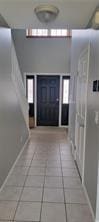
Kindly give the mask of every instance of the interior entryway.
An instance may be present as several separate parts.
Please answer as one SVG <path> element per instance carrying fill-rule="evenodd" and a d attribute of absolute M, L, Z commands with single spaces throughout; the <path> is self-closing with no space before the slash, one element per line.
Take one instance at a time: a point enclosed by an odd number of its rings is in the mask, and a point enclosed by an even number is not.
<path fill-rule="evenodd" d="M 59 118 L 59 76 L 38 76 L 37 79 L 37 125 L 42 126 L 58 126 Z"/>
<path fill-rule="evenodd" d="M 69 122 L 69 100 L 70 80 L 70 75 L 62 74 L 31 74 L 24 73 L 24 79 L 26 91 L 26 94 L 29 106 L 29 112 L 30 126 L 63 126 L 67 126 L 68 128 Z"/>
<path fill-rule="evenodd" d="M 31 1 L 5 0 L 0 2 L 0 103 L 0 200 L 0 221 L 24 222 L 84 222 L 99 222 L 99 0 L 72 0 L 52 1 L 44 5 L 44 1 Z M 26 89 L 24 86 L 24 78 Z"/>

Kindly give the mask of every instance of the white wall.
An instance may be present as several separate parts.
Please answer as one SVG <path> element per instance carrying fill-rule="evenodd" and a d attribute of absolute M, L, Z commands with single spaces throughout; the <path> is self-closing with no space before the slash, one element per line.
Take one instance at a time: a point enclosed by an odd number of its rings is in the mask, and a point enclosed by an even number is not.
<path fill-rule="evenodd" d="M 74 30 L 72 31 L 72 35 L 71 52 L 71 71 L 70 88 L 70 108 L 69 125 L 69 135 L 74 145 L 75 145 L 75 119 L 76 109 L 75 105 L 76 101 L 76 84 L 78 68 L 78 62 L 79 56 L 82 51 L 88 43 L 89 41 L 89 31 L 83 30 Z"/>
<path fill-rule="evenodd" d="M 70 71 L 70 53 L 71 41 L 69 38 L 65 39 L 61 38 L 36 38 L 26 38 L 26 34 L 25 30 L 13 30 L 12 32 L 17 54 L 22 72 L 25 73 L 23 72 L 46 73 L 69 73 Z"/>
<path fill-rule="evenodd" d="M 87 123 L 86 136 L 85 157 L 85 168 L 84 181 L 85 185 L 92 207 L 95 217 L 96 215 L 96 211 L 97 203 L 98 203 L 99 206 L 99 198 L 97 202 L 97 184 L 98 180 L 97 176 L 98 174 L 98 170 L 99 138 L 99 128 L 95 123 L 95 111 L 99 111 L 99 93 L 94 93 L 93 90 L 93 80 L 99 79 L 99 31 L 89 30 L 84 30 L 80 31 L 76 30 L 77 31 L 73 31 L 72 44 L 72 51 L 71 72 L 71 87 L 72 85 L 70 92 L 71 96 L 70 113 L 70 126 L 69 133 L 71 139 L 72 139 L 74 146 L 75 144 L 75 117 L 76 111 L 75 104 L 76 86 L 75 88 L 77 77 L 77 70 L 79 55 L 89 42 L 90 42 L 91 46 L 90 65 L 89 73 L 88 90 L 88 96 L 87 101 L 88 99 L 87 110 Z M 98 221 L 99 219 L 99 212 L 97 215 Z M 99 186 L 98 189 L 99 191 Z"/>
<path fill-rule="evenodd" d="M 20 105 L 15 89 L 15 87 L 12 80 L 11 74 L 12 70 L 11 51 L 11 33 L 10 29 L 0 28 L 0 186 L 1 186 L 5 179 L 8 174 L 8 173 L 17 157 L 20 151 L 28 137 L 28 130 L 21 110 Z"/>
<path fill-rule="evenodd" d="M 97 203 L 97 188 L 99 194 L 99 184 L 97 187 L 98 181 L 98 177 L 97 179 L 98 174 L 98 170 L 99 158 L 98 160 L 99 154 L 99 125 L 96 125 L 95 120 L 95 111 L 98 111 L 99 113 L 99 92 L 93 92 L 93 81 L 97 79 L 99 80 L 99 31 L 96 31 L 92 30 L 89 37 L 91 45 L 90 65 L 89 75 L 88 90 L 88 95 L 87 114 L 87 123 L 86 140 L 85 159 L 85 177 L 84 175 L 85 184 L 91 203 L 95 214 L 96 212 L 96 205 L 98 204 L 99 207 L 99 200 Z M 98 210 L 97 218 L 99 221 L 99 212 Z"/>

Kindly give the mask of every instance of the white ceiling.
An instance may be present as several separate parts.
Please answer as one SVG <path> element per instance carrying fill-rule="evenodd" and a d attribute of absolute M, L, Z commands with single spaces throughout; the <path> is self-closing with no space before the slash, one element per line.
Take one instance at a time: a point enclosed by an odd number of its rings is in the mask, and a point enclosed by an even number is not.
<path fill-rule="evenodd" d="M 85 28 L 89 21 L 97 5 L 99 5 L 99 0 L 0 0 L 0 13 L 4 18 L 7 21 L 8 25 L 12 28 L 46 28 L 46 25 L 40 23 L 36 17 L 34 10 L 35 6 L 39 5 L 40 4 L 49 3 L 54 5 L 58 7 L 60 11 L 60 12 L 56 20 L 48 25 L 47 24 L 48 28 L 66 28 L 68 27 L 72 29 L 78 29 Z"/>

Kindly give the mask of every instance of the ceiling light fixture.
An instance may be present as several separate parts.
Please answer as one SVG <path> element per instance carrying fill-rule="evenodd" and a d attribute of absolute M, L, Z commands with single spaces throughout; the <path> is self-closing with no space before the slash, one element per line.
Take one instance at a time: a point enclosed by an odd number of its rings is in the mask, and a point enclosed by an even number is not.
<path fill-rule="evenodd" d="M 87 27 L 88 28 L 99 29 L 99 7 L 97 7 L 91 18 Z"/>
<path fill-rule="evenodd" d="M 38 6 L 34 9 L 34 11 L 35 13 L 40 22 L 44 23 L 48 23 L 54 21 L 58 15 L 59 11 L 60 10 L 56 7 L 52 5 L 40 5 Z"/>

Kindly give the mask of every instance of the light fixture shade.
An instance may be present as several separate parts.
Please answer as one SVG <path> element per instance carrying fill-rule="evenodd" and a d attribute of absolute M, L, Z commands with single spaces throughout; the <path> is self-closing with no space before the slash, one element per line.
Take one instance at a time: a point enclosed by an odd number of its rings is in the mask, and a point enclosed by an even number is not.
<path fill-rule="evenodd" d="M 99 5 L 95 10 L 87 26 L 87 28 L 92 28 L 97 30 L 98 28 L 99 30 Z"/>
<path fill-rule="evenodd" d="M 98 9 L 95 14 L 94 19 L 94 23 L 99 26 L 99 9 Z"/>
<path fill-rule="evenodd" d="M 41 6 L 37 6 L 34 10 L 36 15 L 40 22 L 44 23 L 48 23 L 54 21 L 58 15 L 59 11 L 60 10 L 56 7 L 52 5 L 39 5 Z"/>

